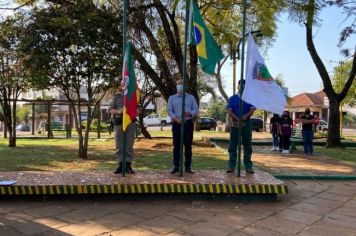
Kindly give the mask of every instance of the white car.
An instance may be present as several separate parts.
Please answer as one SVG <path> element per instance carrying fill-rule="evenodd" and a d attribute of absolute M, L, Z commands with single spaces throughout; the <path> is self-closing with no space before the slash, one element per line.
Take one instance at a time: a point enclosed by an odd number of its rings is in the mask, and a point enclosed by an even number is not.
<path fill-rule="evenodd" d="M 171 123 L 171 118 L 167 116 L 167 117 L 162 118 L 157 114 L 151 114 L 144 118 L 143 121 L 146 126 L 156 126 L 160 125 L 165 126 L 170 123 Z"/>
<path fill-rule="evenodd" d="M 323 131 L 327 131 L 328 129 L 328 123 L 324 120 L 320 119 L 319 123 L 316 128 L 318 129 L 316 130 Z"/>

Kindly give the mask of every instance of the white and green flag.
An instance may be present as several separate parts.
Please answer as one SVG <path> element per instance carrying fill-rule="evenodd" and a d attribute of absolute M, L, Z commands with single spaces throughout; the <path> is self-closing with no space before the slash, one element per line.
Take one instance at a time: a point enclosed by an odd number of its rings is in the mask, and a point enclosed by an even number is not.
<path fill-rule="evenodd" d="M 257 108 L 261 109 L 278 114 L 282 114 L 286 104 L 286 98 L 284 93 L 282 89 L 271 76 L 267 68 L 261 55 L 260 54 L 252 37 L 250 33 L 248 41 L 247 57 L 246 66 L 246 81 L 242 96 L 243 100 L 253 105 Z"/>

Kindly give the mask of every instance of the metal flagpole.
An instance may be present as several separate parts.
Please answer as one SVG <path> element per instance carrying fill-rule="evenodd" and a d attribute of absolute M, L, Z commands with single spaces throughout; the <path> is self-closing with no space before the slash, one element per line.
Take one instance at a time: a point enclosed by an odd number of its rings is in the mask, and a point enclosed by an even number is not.
<path fill-rule="evenodd" d="M 123 47 L 122 52 L 123 58 L 122 62 L 124 63 L 125 55 L 125 50 L 127 41 L 127 37 L 128 19 L 128 12 L 129 0 L 124 0 L 123 13 Z M 122 154 L 123 152 L 122 165 L 122 176 L 125 177 L 126 169 L 126 131 L 123 130 L 123 147 Z M 123 122 L 122 124 L 122 129 L 123 127 Z M 124 79 L 126 78 L 122 78 L 122 80 Z M 126 91 L 121 91 L 124 92 Z"/>
<path fill-rule="evenodd" d="M 238 154 L 237 173 L 237 177 L 241 177 L 241 134 L 242 134 L 241 130 L 242 126 L 242 121 L 241 123 L 243 109 L 242 92 L 242 86 L 244 71 L 244 56 L 245 40 L 244 40 L 246 28 L 246 0 L 243 0 L 243 20 L 242 39 L 242 44 L 241 63 L 241 71 L 240 80 L 239 96 L 240 98 L 239 109 L 238 136 Z"/>
<path fill-rule="evenodd" d="M 185 93 L 186 89 L 185 88 L 187 77 L 187 67 L 186 63 L 187 51 L 187 38 L 189 25 L 188 22 L 189 14 L 191 9 L 189 9 L 190 7 L 190 0 L 186 0 L 186 13 L 185 26 L 184 47 L 183 68 L 183 87 L 182 104 L 181 125 L 180 149 L 180 153 L 179 172 L 179 176 L 183 176 L 183 155 L 184 155 L 183 151 L 184 137 L 185 131 L 184 127 L 185 119 Z"/>

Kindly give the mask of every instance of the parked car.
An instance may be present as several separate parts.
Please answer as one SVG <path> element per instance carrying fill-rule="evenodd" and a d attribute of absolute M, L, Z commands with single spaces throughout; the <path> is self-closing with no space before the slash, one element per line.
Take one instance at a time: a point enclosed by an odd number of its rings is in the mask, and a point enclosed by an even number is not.
<path fill-rule="evenodd" d="M 198 118 L 198 123 L 200 130 L 215 130 L 217 126 L 217 124 L 215 120 L 213 118 L 209 117 L 202 117 Z"/>
<path fill-rule="evenodd" d="M 259 118 L 256 118 L 252 117 L 249 119 L 251 119 L 253 127 L 253 131 L 254 130 L 258 132 L 264 131 L 263 130 L 263 120 Z"/>
<path fill-rule="evenodd" d="M 25 125 L 26 124 L 20 124 L 16 126 L 16 131 L 30 131 L 30 127 Z"/>
<path fill-rule="evenodd" d="M 171 118 L 169 116 L 165 117 L 159 117 L 159 115 L 157 114 L 153 114 L 146 116 L 143 120 L 144 124 L 147 126 L 157 126 L 159 125 L 166 126 L 166 125 L 171 123 Z"/>
<path fill-rule="evenodd" d="M 319 123 L 316 127 L 317 130 L 320 131 L 327 131 L 328 129 L 328 123 L 324 120 L 320 119 Z"/>

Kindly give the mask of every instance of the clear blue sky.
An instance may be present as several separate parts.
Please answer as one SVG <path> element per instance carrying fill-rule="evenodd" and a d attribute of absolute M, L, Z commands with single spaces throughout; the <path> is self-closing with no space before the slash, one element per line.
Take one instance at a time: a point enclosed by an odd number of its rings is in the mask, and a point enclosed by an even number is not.
<path fill-rule="evenodd" d="M 274 77 L 281 73 L 291 96 L 304 92 L 316 92 L 322 89 L 322 81 L 310 56 L 306 46 L 306 38 L 305 29 L 303 25 L 288 21 L 288 14 L 284 14 L 279 17 L 276 40 L 272 45 L 264 56 L 265 62 L 270 72 Z M 337 47 L 339 35 L 345 24 L 342 24 L 343 18 L 341 11 L 335 8 L 327 8 L 321 13 L 320 17 L 323 21 L 320 27 L 314 27 L 314 41 L 317 50 L 326 67 L 329 72 L 333 72 L 333 67 L 337 65 L 339 61 L 344 59 L 340 52 L 340 48 Z M 227 79 L 232 77 L 232 65 L 226 65 L 223 74 L 226 79 L 226 88 L 228 95 L 232 95 L 232 79 Z M 348 48 L 355 48 L 356 38 L 354 34 L 345 45 Z M 240 71 L 240 64 L 238 64 L 238 70 L 237 74 L 239 79 Z"/>

